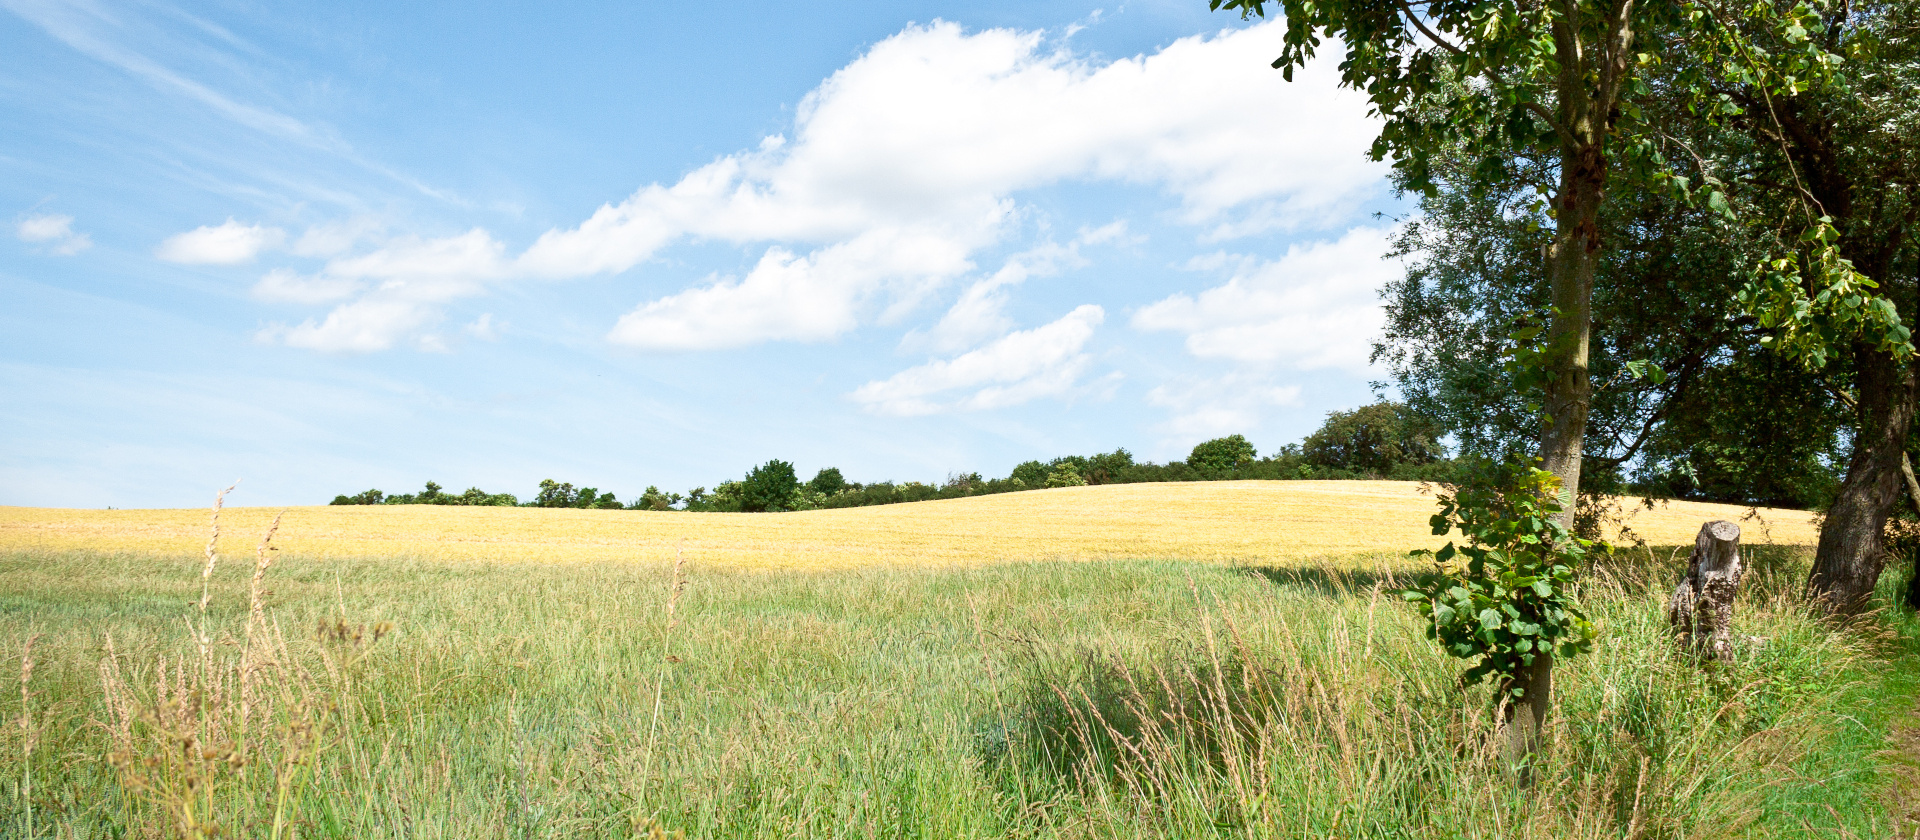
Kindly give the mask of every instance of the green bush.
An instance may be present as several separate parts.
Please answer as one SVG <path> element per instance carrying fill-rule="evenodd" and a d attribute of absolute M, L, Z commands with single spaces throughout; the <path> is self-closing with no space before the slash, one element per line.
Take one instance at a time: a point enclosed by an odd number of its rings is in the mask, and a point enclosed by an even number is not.
<path fill-rule="evenodd" d="M 751 470 L 740 486 L 740 510 L 748 512 L 776 512 L 794 509 L 800 485 L 791 463 L 775 459 Z"/>
<path fill-rule="evenodd" d="M 1385 474 L 1404 464 L 1426 464 L 1440 459 L 1444 454 L 1436 424 L 1418 415 L 1404 404 L 1382 401 L 1353 410 L 1331 412 L 1322 427 L 1307 438 L 1302 447 L 1302 454 L 1308 463 L 1318 466 Z"/>
<path fill-rule="evenodd" d="M 1252 444 L 1242 435 L 1235 434 L 1199 443 L 1193 448 L 1187 460 L 1187 465 L 1204 470 L 1228 470 L 1248 465 L 1254 462 L 1257 452 Z"/>

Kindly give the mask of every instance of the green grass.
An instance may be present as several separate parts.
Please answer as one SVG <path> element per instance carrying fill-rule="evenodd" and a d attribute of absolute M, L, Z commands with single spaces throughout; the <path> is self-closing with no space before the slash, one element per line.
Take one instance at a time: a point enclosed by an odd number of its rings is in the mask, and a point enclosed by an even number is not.
<path fill-rule="evenodd" d="M 666 628 L 672 558 L 650 563 L 538 564 L 279 560 L 266 576 L 268 613 L 287 639 L 284 661 L 260 672 L 261 715 L 276 723 L 332 722 L 306 764 L 295 763 L 298 737 L 258 724 L 252 759 L 240 767 L 184 760 L 215 785 L 212 819 L 230 836 L 270 836 L 277 778 L 290 778 L 289 836 L 308 837 L 722 837 L 1890 837 L 1888 731 L 1911 713 L 1920 673 L 1913 617 L 1895 612 L 1843 631 L 1807 619 L 1793 603 L 1806 558 L 1772 552 L 1744 587 L 1738 632 L 1767 638 L 1732 664 L 1706 673 L 1672 649 L 1664 630 L 1665 564 L 1618 561 L 1614 573 L 1590 575 L 1586 600 L 1603 633 L 1594 653 L 1560 668 L 1549 750 L 1533 790 L 1518 794 L 1495 759 L 1486 688 L 1458 688 L 1459 667 L 1424 639 L 1416 616 L 1367 577 L 1314 569 L 1235 569 L 1171 562 L 1013 564 L 971 569 L 761 574 L 689 570 L 675 628 Z M 30 716 L 39 738 L 27 764 L 12 685 L 0 769 L 0 837 L 26 835 L 22 774 L 30 776 L 36 837 L 177 836 L 163 801 L 123 786 L 100 668 L 109 631 L 131 694 L 152 701 L 158 666 L 195 675 L 202 661 L 184 622 L 198 617 L 199 559 L 20 553 L 0 556 L 0 637 L 14 666 L 27 636 L 38 634 Z M 227 697 L 202 696 L 208 715 L 235 708 L 251 563 L 225 557 L 213 580 L 211 662 Z M 132 766 L 150 778 L 180 751 L 148 723 L 132 725 Z M 316 626 L 395 626 L 379 643 L 316 639 Z"/>

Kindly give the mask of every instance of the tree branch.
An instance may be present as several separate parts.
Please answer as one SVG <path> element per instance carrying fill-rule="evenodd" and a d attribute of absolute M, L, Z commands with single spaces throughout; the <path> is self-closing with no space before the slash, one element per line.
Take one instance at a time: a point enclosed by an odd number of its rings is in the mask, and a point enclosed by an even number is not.
<path fill-rule="evenodd" d="M 1405 0 L 1397 0 L 1399 8 L 1406 14 L 1408 21 L 1414 25 L 1419 31 L 1437 45 L 1456 55 L 1465 55 L 1465 51 L 1459 47 L 1442 39 L 1422 22 L 1418 16 Z"/>

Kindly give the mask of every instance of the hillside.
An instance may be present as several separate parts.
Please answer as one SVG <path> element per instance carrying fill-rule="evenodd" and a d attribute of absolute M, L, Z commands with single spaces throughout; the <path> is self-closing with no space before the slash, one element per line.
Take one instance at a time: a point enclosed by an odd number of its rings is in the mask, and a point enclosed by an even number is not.
<path fill-rule="evenodd" d="M 562 562 L 665 557 L 684 539 L 690 563 L 751 568 L 841 568 L 880 565 L 942 565 L 1040 559 L 1172 558 L 1248 563 L 1327 559 L 1437 545 L 1426 524 L 1435 504 L 1415 483 L 1378 481 L 1244 481 L 1088 486 L 885 506 L 775 514 L 737 514 L 558 509 L 413 506 L 290 507 L 275 542 L 283 551 L 311 556 L 406 556 L 469 560 L 518 559 Z M 206 510 L 104 510 L 0 508 L 0 549 L 83 549 L 184 555 L 200 553 L 208 532 Z M 1719 517 L 1741 521 L 1749 543 L 1812 544 L 1817 534 L 1806 511 L 1752 509 L 1727 505 L 1671 501 L 1653 510 L 1634 510 L 1628 526 L 1655 545 L 1689 544 L 1701 522 Z M 223 514 L 227 554 L 249 549 L 277 509 L 231 507 Z"/>

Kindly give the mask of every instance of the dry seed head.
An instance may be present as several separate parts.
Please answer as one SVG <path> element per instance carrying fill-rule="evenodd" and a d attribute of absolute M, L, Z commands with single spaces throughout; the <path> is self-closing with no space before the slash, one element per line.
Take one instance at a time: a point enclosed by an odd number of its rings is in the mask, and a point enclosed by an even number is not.
<path fill-rule="evenodd" d="M 217 563 L 217 545 L 220 531 L 219 526 L 219 517 L 224 501 L 224 497 L 236 487 L 239 482 L 238 478 L 234 483 L 217 493 L 210 517 L 210 535 L 205 550 L 206 561 L 202 573 L 203 593 L 198 605 L 199 611 L 204 613 L 210 601 L 210 578 Z"/>

